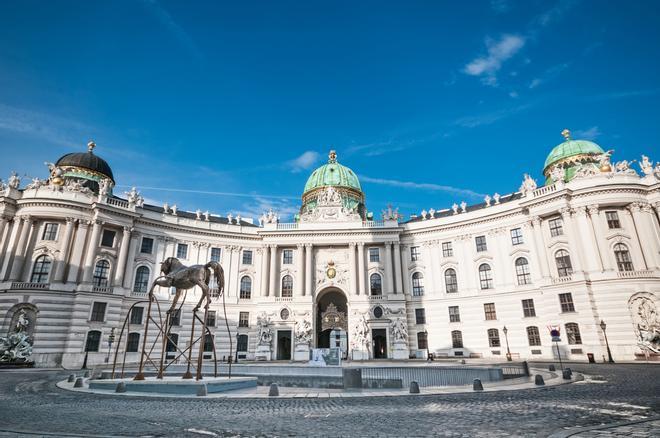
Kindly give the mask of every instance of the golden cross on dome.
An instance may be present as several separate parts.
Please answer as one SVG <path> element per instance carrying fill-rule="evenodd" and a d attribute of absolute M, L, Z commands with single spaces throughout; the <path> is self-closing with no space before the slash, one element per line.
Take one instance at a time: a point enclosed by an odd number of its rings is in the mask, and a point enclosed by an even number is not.
<path fill-rule="evenodd" d="M 329 157 L 329 162 L 331 163 L 336 162 L 336 159 L 337 155 L 335 150 L 330 150 L 328 157 Z"/>
<path fill-rule="evenodd" d="M 90 152 L 94 151 L 93 150 L 96 146 L 95 142 L 92 140 L 90 141 L 89 141 L 87 145 L 88 147 L 88 151 Z"/>
<path fill-rule="evenodd" d="M 561 134 L 567 141 L 570 140 L 571 140 L 570 134 L 570 130 L 566 129 L 564 129 L 561 133 Z"/>

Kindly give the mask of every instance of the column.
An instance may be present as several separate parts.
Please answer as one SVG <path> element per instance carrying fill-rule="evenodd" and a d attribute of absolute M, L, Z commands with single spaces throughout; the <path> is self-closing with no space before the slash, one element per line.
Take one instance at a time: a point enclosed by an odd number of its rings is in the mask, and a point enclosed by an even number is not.
<path fill-rule="evenodd" d="M 304 292 L 304 250 L 305 248 L 303 244 L 296 244 L 297 251 L 294 257 L 295 257 L 296 271 L 297 278 L 294 284 L 295 288 L 294 295 L 297 297 L 303 296 Z"/>
<path fill-rule="evenodd" d="M 401 262 L 401 248 L 399 242 L 394 242 L 394 263 L 395 283 L 394 294 L 403 293 L 402 279 Z"/>
<path fill-rule="evenodd" d="M 432 272 L 433 278 L 435 282 L 434 289 L 434 294 L 440 294 L 444 289 L 443 282 L 444 278 L 441 271 L 441 241 L 436 240 L 430 248 L 431 254 L 432 268 Z"/>
<path fill-rule="evenodd" d="M 14 217 L 12 222 L 13 224 L 9 236 L 9 241 L 6 248 L 3 261 L 2 270 L 0 275 L 0 279 L 5 279 L 9 276 L 9 272 L 11 268 L 11 261 L 14 256 L 16 248 L 16 243 L 17 242 L 22 220 L 20 217 Z"/>
<path fill-rule="evenodd" d="M 1 217 L 0 220 L 0 249 L 1 249 L 4 242 L 3 235 L 6 226 L 8 222 L 8 218 L 4 217 Z"/>
<path fill-rule="evenodd" d="M 611 265 L 608 262 L 608 256 L 606 247 L 601 237 L 604 236 L 603 232 L 601 219 L 604 218 L 605 212 L 603 211 L 599 211 L 598 205 L 591 205 L 586 208 L 589 215 L 588 219 L 589 225 L 589 230 L 596 244 L 598 255 L 599 268 L 603 271 L 608 269 L 608 265 L 611 269 Z"/>
<path fill-rule="evenodd" d="M 536 236 L 534 232 L 533 226 L 531 221 L 527 221 L 524 225 L 523 230 L 525 237 L 528 241 L 532 255 L 530 256 L 531 270 L 531 275 L 533 283 L 538 286 L 538 282 L 542 279 L 541 264 L 539 254 L 540 249 L 537 246 L 537 241 Z"/>
<path fill-rule="evenodd" d="M 535 243 L 537 250 L 537 258 L 541 273 L 542 277 L 548 277 L 549 275 L 550 269 L 548 261 L 547 252 L 543 238 L 542 231 L 542 222 L 540 217 L 536 216 L 532 218 L 531 223 L 533 227 L 533 235 Z"/>
<path fill-rule="evenodd" d="M 402 269 L 402 280 L 403 288 L 402 288 L 404 295 L 411 296 L 409 273 L 409 258 L 408 256 L 410 247 L 406 245 L 402 245 L 400 248 L 401 253 Z"/>
<path fill-rule="evenodd" d="M 580 247 L 578 238 L 571 213 L 571 209 L 566 207 L 559 210 L 562 217 L 563 226 L 566 230 L 571 250 L 570 253 L 570 258 L 572 263 L 573 271 L 576 272 L 583 271 L 584 262 L 583 261 L 584 256 Z"/>
<path fill-rule="evenodd" d="M 238 246 L 231 246 L 229 247 L 231 254 L 230 267 L 228 272 L 225 276 L 226 284 L 225 291 L 226 289 L 228 296 L 239 297 L 239 273 L 241 262 L 241 254 L 242 248 Z"/>
<path fill-rule="evenodd" d="M 269 261 L 269 245 L 264 245 L 262 249 L 261 266 L 260 287 L 261 291 L 260 296 L 265 297 L 269 296 L 268 287 L 268 283 L 269 279 L 268 275 L 269 267 L 268 265 Z"/>
<path fill-rule="evenodd" d="M 69 269 L 66 281 L 76 283 L 78 280 L 78 276 L 82 263 L 82 259 L 87 235 L 90 222 L 84 221 L 78 221 L 78 225 L 76 233 L 69 265 Z"/>
<path fill-rule="evenodd" d="M 314 273 L 313 264 L 313 245 L 308 243 L 309 244 L 305 244 L 306 248 L 305 249 L 305 290 L 302 292 L 306 295 L 308 294 L 313 297 L 313 271 Z"/>
<path fill-rule="evenodd" d="M 61 248 L 55 264 L 52 282 L 57 282 L 59 283 L 64 281 L 64 275 L 66 266 L 72 245 L 71 239 L 73 234 L 74 222 L 74 218 L 66 218 L 66 224 L 63 236 L 61 240 Z"/>
<path fill-rule="evenodd" d="M 25 258 L 25 253 L 27 248 L 29 231 L 30 232 L 33 225 L 32 219 L 28 216 L 23 218 L 22 225 L 16 250 L 10 273 L 9 280 L 17 280 L 20 278 Z"/>
<path fill-rule="evenodd" d="M 497 288 L 505 287 L 514 284 L 514 276 L 510 259 L 506 250 L 509 246 L 509 243 L 507 239 L 506 230 L 498 229 L 490 234 L 495 242 L 497 255 L 494 261 L 495 268 L 494 281 Z M 488 245 L 492 245 L 490 241 Z"/>
<path fill-rule="evenodd" d="M 392 256 L 392 242 L 385 242 L 385 282 L 384 286 L 385 286 L 384 294 L 389 294 L 393 292 L 393 283 L 392 279 L 393 275 Z"/>
<path fill-rule="evenodd" d="M 122 239 L 120 245 L 118 259 L 117 264 L 117 268 L 115 271 L 114 286 L 122 286 L 123 280 L 126 276 L 125 271 L 127 263 L 127 259 L 129 254 L 130 239 L 132 228 L 129 226 L 124 226 L 123 229 Z"/>
<path fill-rule="evenodd" d="M 460 246 L 460 250 L 462 258 L 462 266 L 459 265 L 460 270 L 458 273 L 459 291 L 467 290 L 472 291 L 478 288 L 476 281 L 478 277 L 478 272 L 473 260 L 472 247 L 474 249 L 472 237 L 467 235 L 457 237 L 457 242 L 461 242 Z M 463 285 L 461 285 L 461 279 L 463 279 Z"/>
<path fill-rule="evenodd" d="M 369 295 L 369 292 L 365 288 L 365 262 L 364 243 L 360 241 L 357 245 L 357 251 L 358 273 L 357 271 L 358 279 L 358 294 Z"/>
<path fill-rule="evenodd" d="M 349 278 L 350 280 L 349 293 L 356 295 L 358 294 L 357 283 L 357 278 L 358 274 L 356 264 L 356 245 L 354 242 L 350 242 L 348 246 L 349 266 Z"/>
<path fill-rule="evenodd" d="M 0 220 L 0 282 L 2 279 L 2 269 L 4 259 L 7 255 L 8 249 L 6 250 L 5 248 L 10 238 L 10 234 L 11 226 L 9 225 L 10 219 L 5 217 L 1 217 Z"/>
<path fill-rule="evenodd" d="M 99 220 L 92 221 L 93 224 L 91 237 L 89 241 L 85 258 L 83 277 L 83 283 L 91 283 L 93 278 L 94 261 L 99 244 L 99 240 L 102 224 Z"/>
<path fill-rule="evenodd" d="M 641 250 L 644 264 L 643 268 L 647 269 L 651 266 L 655 256 L 652 254 L 650 246 L 648 242 L 649 238 L 647 235 L 645 228 L 646 224 L 642 217 L 642 203 L 634 202 L 627 207 L 631 215 L 635 233 L 637 237 L 637 242 Z"/>
<path fill-rule="evenodd" d="M 269 279 L 269 295 L 274 297 L 279 295 L 277 293 L 278 270 L 277 255 L 278 257 L 277 245 L 271 244 L 273 245 L 269 245 L 270 250 Z"/>
<path fill-rule="evenodd" d="M 598 257 L 586 256 L 598 252 L 597 244 L 594 239 L 593 233 L 588 223 L 587 212 L 587 207 L 577 207 L 574 211 L 574 216 L 577 223 L 577 227 L 579 235 L 581 238 L 578 245 L 580 253 L 584 255 L 585 270 L 589 272 L 598 271 L 602 271 Z"/>
<path fill-rule="evenodd" d="M 660 231 L 651 205 L 646 203 L 641 205 L 641 216 L 643 224 L 644 232 L 648 239 L 643 242 L 647 244 L 651 254 L 652 254 L 647 261 L 649 268 L 660 268 Z"/>
<path fill-rule="evenodd" d="M 117 285 L 128 289 L 132 289 L 131 279 L 133 278 L 132 271 L 134 268 L 134 262 L 136 254 L 141 241 L 141 234 L 136 232 L 131 234 L 131 236 L 128 242 L 128 246 L 127 253 L 125 257 L 126 259 L 122 270 L 123 274 L 117 283 Z M 156 272 L 153 278 L 157 277 L 160 273 Z"/>
<path fill-rule="evenodd" d="M 425 294 L 428 295 L 435 294 L 436 290 L 436 286 L 433 269 L 433 265 L 434 263 L 432 253 L 432 249 L 433 241 L 428 241 L 423 243 L 422 247 L 424 251 L 422 256 L 423 258 L 422 262 L 425 267 L 424 273 L 424 278 Z M 410 254 L 404 255 L 409 259 Z"/>

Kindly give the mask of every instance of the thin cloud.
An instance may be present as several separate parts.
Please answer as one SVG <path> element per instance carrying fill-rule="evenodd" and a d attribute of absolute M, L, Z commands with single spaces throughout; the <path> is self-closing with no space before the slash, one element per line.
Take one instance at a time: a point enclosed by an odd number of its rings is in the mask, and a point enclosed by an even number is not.
<path fill-rule="evenodd" d="M 312 168 L 320 159 L 320 154 L 315 151 L 306 151 L 298 157 L 294 159 L 287 162 L 288 167 L 290 168 L 291 172 L 295 173 Z"/>
<path fill-rule="evenodd" d="M 520 35 L 506 34 L 497 40 L 490 38 L 486 38 L 485 43 L 487 50 L 487 54 L 474 59 L 465 66 L 463 70 L 465 74 L 481 77 L 484 84 L 496 87 L 497 83 L 496 73 L 501 69 L 503 63 L 519 52 L 525 46 L 525 38 Z"/>
<path fill-rule="evenodd" d="M 577 130 L 572 133 L 572 136 L 578 139 L 594 140 L 602 134 L 598 126 L 593 126 L 589 128 L 584 130 Z"/>
<path fill-rule="evenodd" d="M 544 12 L 538 15 L 531 20 L 528 26 L 530 36 L 536 36 L 539 30 L 546 27 L 555 22 L 561 19 L 564 15 L 578 4 L 580 0 L 561 0 L 556 5 Z"/>
<path fill-rule="evenodd" d="M 501 110 L 490 112 L 472 116 L 467 116 L 456 119 L 453 123 L 455 125 L 466 128 L 473 128 L 485 125 L 490 125 L 500 120 L 514 115 L 527 110 L 535 106 L 538 103 L 528 103 L 525 104 Z"/>
<path fill-rule="evenodd" d="M 253 201 L 243 204 L 237 212 L 244 217 L 250 217 L 254 219 L 256 224 L 260 216 L 264 213 L 272 209 L 283 221 L 290 220 L 299 212 L 299 203 L 290 201 L 286 199 L 275 199 L 258 196 Z"/>
<path fill-rule="evenodd" d="M 7 105 L 0 103 L 0 130 L 10 131 L 17 133 L 30 135 L 61 146 L 71 147 L 80 143 L 84 144 L 88 138 L 89 133 L 96 132 L 94 128 L 76 120 L 53 115 L 48 113 L 28 110 Z"/>
<path fill-rule="evenodd" d="M 491 9 L 497 13 L 504 13 L 508 11 L 511 7 L 509 0 L 492 0 L 490 1 Z"/>
<path fill-rule="evenodd" d="M 182 189 L 162 187 L 156 187 L 138 186 L 138 189 L 143 190 L 149 190 L 173 192 L 198 194 L 218 196 L 240 197 L 251 198 L 278 199 L 297 199 L 300 198 L 296 196 L 280 195 L 268 195 L 252 193 L 227 192 L 186 189 Z M 117 185 L 116 187 L 120 188 L 122 187 L 129 188 L 132 186 L 126 185 Z"/>
<path fill-rule="evenodd" d="M 360 181 L 375 184 L 400 188 L 421 190 L 437 192 L 442 192 L 466 196 L 474 198 L 481 198 L 486 195 L 467 189 L 464 189 L 450 186 L 431 183 L 422 183 L 379 178 L 373 178 L 363 175 L 359 175 Z"/>
<path fill-rule="evenodd" d="M 204 58 L 203 54 L 190 36 L 173 18 L 156 0 L 143 0 L 143 2 L 147 7 L 147 8 L 161 23 L 165 27 L 170 31 L 183 47 L 191 53 L 196 59 L 200 60 Z"/>
<path fill-rule="evenodd" d="M 622 99 L 636 97 L 642 97 L 655 95 L 660 94 L 660 88 L 653 89 L 633 90 L 626 91 L 605 93 L 591 96 L 585 98 L 586 101 L 601 101 Z"/>
<path fill-rule="evenodd" d="M 532 80 L 529 85 L 529 88 L 532 89 L 536 88 L 541 85 L 554 79 L 570 66 L 570 63 L 562 63 L 551 67 L 548 69 L 539 77 Z"/>

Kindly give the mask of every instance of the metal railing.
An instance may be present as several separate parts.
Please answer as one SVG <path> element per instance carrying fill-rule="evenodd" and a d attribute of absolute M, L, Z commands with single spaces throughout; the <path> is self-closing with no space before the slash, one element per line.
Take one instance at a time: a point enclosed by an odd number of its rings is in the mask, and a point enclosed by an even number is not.
<path fill-rule="evenodd" d="M 420 387 L 465 385 L 473 383 L 474 379 L 478 378 L 484 381 L 500 381 L 504 378 L 502 369 L 494 367 L 470 367 L 426 366 L 419 366 L 417 367 L 362 367 L 361 370 L 363 383 L 368 387 L 383 381 L 401 380 L 402 388 L 407 388 L 412 381 L 416 381 Z"/>

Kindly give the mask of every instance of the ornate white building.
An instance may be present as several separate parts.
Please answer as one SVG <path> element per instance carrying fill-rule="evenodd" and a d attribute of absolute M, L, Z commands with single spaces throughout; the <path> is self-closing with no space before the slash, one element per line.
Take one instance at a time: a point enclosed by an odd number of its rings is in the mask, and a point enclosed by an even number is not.
<path fill-rule="evenodd" d="M 282 223 L 275 212 L 264 213 L 257 225 L 238 217 L 219 217 L 202 211 L 184 212 L 173 206 L 148 206 L 135 188 L 124 195 L 112 191 L 115 183 L 110 166 L 92 151 L 65 155 L 50 167 L 50 177 L 23 186 L 15 173 L 6 184 L 0 182 L 0 335 L 5 336 L 22 316 L 28 319 L 35 363 L 79 368 L 88 352 L 88 364 L 104 363 L 111 333 L 118 335 L 131 306 L 144 298 L 165 257 L 178 257 L 186 266 L 220 260 L 225 272 L 227 317 L 239 358 L 308 360 L 309 348 L 340 345 L 349 359 L 426 357 L 427 349 L 436 356 L 506 358 L 507 346 L 513 358 L 548 359 L 558 354 L 547 327 L 560 328 L 559 350 L 566 358 L 585 360 L 590 352 L 599 361 L 607 355 L 605 333 L 615 360 L 633 360 L 660 354 L 660 226 L 660 167 L 649 161 L 610 163 L 610 154 L 591 142 L 571 139 L 565 131 L 566 140 L 551 151 L 543 170 L 546 184 L 540 187 L 527 174 L 519 191 L 506 195 L 493 194 L 477 205 L 455 204 L 449 209 L 428 209 L 406 221 L 390 208 L 377 220 L 366 209 L 365 197 L 354 171 L 338 163 L 335 153 L 307 179 L 300 212 L 291 223 Z M 130 363 L 136 361 L 146 318 L 146 302 L 136 306 L 120 344 Z M 172 326 L 173 339 L 185 347 L 199 290 L 190 290 Z M 214 299 L 208 321 L 219 357 L 230 354 L 221 301 Z M 172 291 L 156 288 L 162 308 L 167 308 Z"/>

